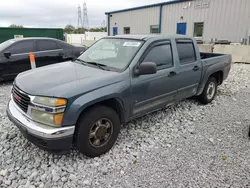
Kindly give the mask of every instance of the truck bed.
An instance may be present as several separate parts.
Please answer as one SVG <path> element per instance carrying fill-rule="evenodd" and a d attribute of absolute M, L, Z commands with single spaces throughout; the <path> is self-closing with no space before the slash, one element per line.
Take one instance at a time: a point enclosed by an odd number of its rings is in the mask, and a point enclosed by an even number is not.
<path fill-rule="evenodd" d="M 225 80 L 228 76 L 229 72 L 231 68 L 231 59 L 232 59 L 230 54 L 225 54 L 207 53 L 200 53 L 201 60 L 203 68 L 202 81 L 203 88 L 204 87 L 209 76 L 216 72 L 220 72 L 221 79 L 219 83 L 218 83 L 219 85 L 222 84 L 223 80 Z M 199 92 L 198 94 L 200 94 Z"/>
<path fill-rule="evenodd" d="M 226 54 L 222 54 L 210 53 L 205 53 L 201 52 L 200 55 L 200 56 L 202 60 L 215 57 L 223 56 Z"/>

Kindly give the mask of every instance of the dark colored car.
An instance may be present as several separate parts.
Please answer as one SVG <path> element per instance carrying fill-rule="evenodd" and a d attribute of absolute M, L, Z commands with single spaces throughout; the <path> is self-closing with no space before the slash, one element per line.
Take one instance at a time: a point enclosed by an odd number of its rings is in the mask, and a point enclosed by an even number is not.
<path fill-rule="evenodd" d="M 0 80 L 11 80 L 15 78 L 18 74 L 27 70 L 31 69 L 29 58 L 29 53 L 32 52 L 34 53 L 37 67 L 40 67 L 57 63 L 75 59 L 86 49 L 83 47 L 77 47 L 56 39 L 48 38 L 23 38 L 21 39 L 12 39 L 4 42 L 0 44 Z"/>

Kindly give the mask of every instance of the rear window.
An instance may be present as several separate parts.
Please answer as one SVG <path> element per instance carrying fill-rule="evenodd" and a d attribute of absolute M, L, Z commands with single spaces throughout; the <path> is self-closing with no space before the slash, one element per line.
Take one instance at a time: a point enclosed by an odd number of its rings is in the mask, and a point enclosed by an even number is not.
<path fill-rule="evenodd" d="M 196 58 L 194 46 L 192 40 L 178 40 L 176 41 L 177 45 L 177 48 L 179 56 L 180 64 L 184 65 L 187 64 L 192 63 L 196 61 Z"/>
<path fill-rule="evenodd" d="M 50 41 L 37 41 L 37 51 L 41 51 L 54 50 L 59 49 L 59 48 L 56 42 Z"/>

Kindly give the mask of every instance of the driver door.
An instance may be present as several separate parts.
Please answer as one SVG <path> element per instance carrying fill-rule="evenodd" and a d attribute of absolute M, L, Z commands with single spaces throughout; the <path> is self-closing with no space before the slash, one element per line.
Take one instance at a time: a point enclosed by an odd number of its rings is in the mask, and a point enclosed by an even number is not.
<path fill-rule="evenodd" d="M 131 104 L 132 112 L 132 116 L 135 117 L 140 116 L 148 112 L 161 108 L 174 101 L 177 90 L 175 87 L 176 81 L 177 81 L 175 77 L 176 67 L 175 68 L 172 52 L 172 47 L 170 41 L 162 41 L 153 44 L 146 52 L 143 56 L 144 56 L 142 62 L 152 62 L 156 63 L 157 69 L 157 73 L 155 74 L 147 75 L 133 76 L 131 81 L 132 87 L 131 93 L 132 99 L 132 106 Z"/>

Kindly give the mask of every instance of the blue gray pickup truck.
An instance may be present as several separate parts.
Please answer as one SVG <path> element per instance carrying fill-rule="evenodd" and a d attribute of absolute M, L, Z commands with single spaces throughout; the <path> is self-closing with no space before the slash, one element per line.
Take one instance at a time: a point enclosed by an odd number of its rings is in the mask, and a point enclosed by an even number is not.
<path fill-rule="evenodd" d="M 7 113 L 10 120 L 18 127 L 25 137 L 35 144 L 45 149 L 55 151 L 68 150 L 74 146 L 82 153 L 90 157 L 96 157 L 110 150 L 116 141 L 122 124 L 145 114 L 190 97 L 195 96 L 204 104 L 210 103 L 216 95 L 217 88 L 228 76 L 231 66 L 231 55 L 207 53 L 200 53 L 194 38 L 178 35 L 171 36 L 151 35 L 146 36 L 136 35 L 122 35 L 113 37 L 106 37 L 98 41 L 89 48 L 76 60 L 48 66 L 24 72 L 18 75 L 14 81 L 10 101 L 7 108 Z"/>

